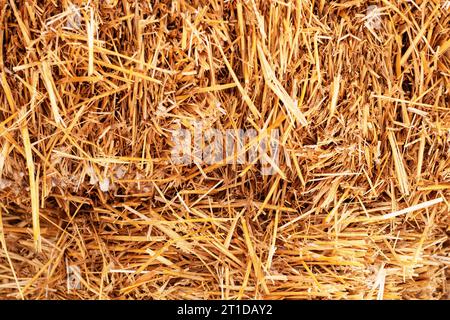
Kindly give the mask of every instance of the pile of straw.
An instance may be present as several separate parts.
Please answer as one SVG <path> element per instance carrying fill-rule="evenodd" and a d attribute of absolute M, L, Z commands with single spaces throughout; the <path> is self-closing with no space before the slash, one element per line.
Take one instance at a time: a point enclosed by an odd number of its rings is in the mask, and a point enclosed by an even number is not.
<path fill-rule="evenodd" d="M 0 298 L 22 299 L 449 299 L 450 115 L 450 4 L 446 1 L 417 0 L 343 1 L 307 0 L 188 0 L 144 1 L 116 0 L 1 0 L 0 5 Z M 192 131 L 192 122 L 201 120 L 205 128 L 256 130 L 259 140 L 271 129 L 279 130 L 280 157 L 274 175 L 263 175 L 259 163 L 175 163 L 171 156 L 173 132 L 180 126 Z"/>

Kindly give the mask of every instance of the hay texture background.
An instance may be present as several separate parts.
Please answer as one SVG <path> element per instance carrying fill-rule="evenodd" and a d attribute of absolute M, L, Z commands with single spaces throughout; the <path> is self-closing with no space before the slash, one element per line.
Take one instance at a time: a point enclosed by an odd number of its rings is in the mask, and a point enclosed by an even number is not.
<path fill-rule="evenodd" d="M 450 103 L 450 5 L 445 1 L 358 1 L 293 0 L 131 1 L 1 0 L 0 5 L 0 299 L 449 299 Z M 180 126 L 192 131 L 192 122 L 202 120 L 206 128 L 256 130 L 260 139 L 271 129 L 279 129 L 280 159 L 274 175 L 262 175 L 260 164 L 175 164 L 171 157 L 173 131 Z M 75 288 L 67 284 L 75 276 Z"/>

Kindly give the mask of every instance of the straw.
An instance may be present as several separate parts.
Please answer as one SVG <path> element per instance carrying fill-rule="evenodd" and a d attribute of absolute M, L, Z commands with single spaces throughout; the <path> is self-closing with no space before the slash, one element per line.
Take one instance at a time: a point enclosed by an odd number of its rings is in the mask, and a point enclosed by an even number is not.
<path fill-rule="evenodd" d="M 146 1 L 8 0 L 0 4 L 0 299 L 449 299 L 450 171 L 450 10 L 443 1 L 207 0 Z M 232 146 L 219 144 L 219 135 L 195 146 L 196 139 L 217 131 Z M 210 148 L 225 157 L 208 161 L 202 156 Z M 174 156 L 175 150 L 185 154 L 184 162 Z"/>

